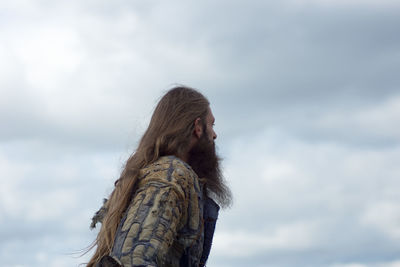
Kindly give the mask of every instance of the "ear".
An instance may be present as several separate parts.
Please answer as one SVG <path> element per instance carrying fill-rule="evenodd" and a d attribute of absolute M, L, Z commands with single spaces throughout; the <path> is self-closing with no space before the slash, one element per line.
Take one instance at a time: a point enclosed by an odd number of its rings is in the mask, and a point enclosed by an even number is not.
<path fill-rule="evenodd" d="M 203 132 L 203 127 L 201 121 L 201 119 L 199 118 L 197 118 L 194 123 L 194 131 L 193 133 L 199 140 Z"/>

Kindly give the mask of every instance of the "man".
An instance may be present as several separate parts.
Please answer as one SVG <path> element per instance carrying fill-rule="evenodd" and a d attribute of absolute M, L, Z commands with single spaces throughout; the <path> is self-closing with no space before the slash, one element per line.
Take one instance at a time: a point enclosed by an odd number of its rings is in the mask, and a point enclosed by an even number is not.
<path fill-rule="evenodd" d="M 215 201 L 224 206 L 229 205 L 231 197 L 230 192 L 223 180 L 219 166 L 219 159 L 216 154 L 214 141 L 217 136 L 213 128 L 215 120 L 207 99 L 194 89 L 183 87 L 175 87 L 166 93 L 156 106 L 149 125 L 136 150 L 127 161 L 124 169 L 115 184 L 115 188 L 101 210 L 97 212 L 92 223 L 93 228 L 97 221 L 102 221 L 102 226 L 94 243 L 96 251 L 87 266 L 204 266 L 209 254 L 219 208 Z"/>

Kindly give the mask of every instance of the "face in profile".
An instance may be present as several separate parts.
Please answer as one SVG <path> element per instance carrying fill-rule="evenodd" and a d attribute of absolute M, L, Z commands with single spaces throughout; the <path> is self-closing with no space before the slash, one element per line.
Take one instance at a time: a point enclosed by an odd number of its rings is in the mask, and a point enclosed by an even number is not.
<path fill-rule="evenodd" d="M 209 140 L 212 141 L 216 139 L 217 137 L 217 136 L 214 130 L 215 120 L 215 118 L 210 108 L 208 108 L 208 112 L 204 123 L 203 121 L 203 126 L 205 129 L 203 130 L 203 134 L 206 134 Z"/>
<path fill-rule="evenodd" d="M 215 145 L 214 141 L 217 136 L 213 128 L 215 121 L 215 119 L 210 108 L 208 108 L 208 112 L 205 118 L 205 121 L 201 121 L 202 127 L 202 132 L 196 144 L 192 148 L 189 152 L 188 162 L 200 178 L 204 178 L 211 179 L 219 172 L 219 158 L 216 154 Z"/>

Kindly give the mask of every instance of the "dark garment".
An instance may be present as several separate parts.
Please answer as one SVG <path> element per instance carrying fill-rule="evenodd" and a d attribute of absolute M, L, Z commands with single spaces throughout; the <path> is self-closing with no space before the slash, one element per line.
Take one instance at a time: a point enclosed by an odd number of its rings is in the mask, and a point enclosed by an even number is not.
<path fill-rule="evenodd" d="M 208 258 L 211 249 L 212 241 L 215 229 L 216 223 L 218 217 L 218 213 L 220 208 L 211 198 L 206 198 L 205 202 L 204 211 L 204 239 L 203 250 L 202 255 L 200 261 L 200 265 L 201 267 L 205 266 L 205 264 Z"/>

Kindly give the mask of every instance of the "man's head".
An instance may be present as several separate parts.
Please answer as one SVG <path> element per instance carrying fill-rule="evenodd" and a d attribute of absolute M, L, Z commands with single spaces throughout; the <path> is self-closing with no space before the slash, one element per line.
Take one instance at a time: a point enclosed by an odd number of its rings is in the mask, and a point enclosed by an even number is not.
<path fill-rule="evenodd" d="M 144 153 L 148 161 L 153 161 L 164 155 L 173 155 L 185 159 L 192 143 L 193 133 L 195 127 L 194 122 L 198 120 L 198 124 L 206 120 L 209 108 L 209 102 L 202 94 L 191 88 L 180 86 L 170 90 L 161 98 L 156 107 L 152 116 L 149 126 L 141 140 L 136 154 Z"/>
<path fill-rule="evenodd" d="M 159 102 L 152 116 L 149 126 L 142 139 L 136 152 L 137 155 L 141 154 L 149 161 L 153 161 L 162 156 L 169 155 L 174 155 L 186 161 L 190 165 L 200 178 L 204 178 L 206 182 L 206 187 L 208 191 L 212 192 L 217 201 L 221 204 L 227 206 L 230 201 L 230 192 L 224 182 L 219 165 L 220 158 L 216 154 L 214 141 L 217 137 L 213 128 L 215 119 L 210 107 L 209 102 L 202 94 L 193 89 L 185 87 L 175 87 L 166 93 Z"/>

